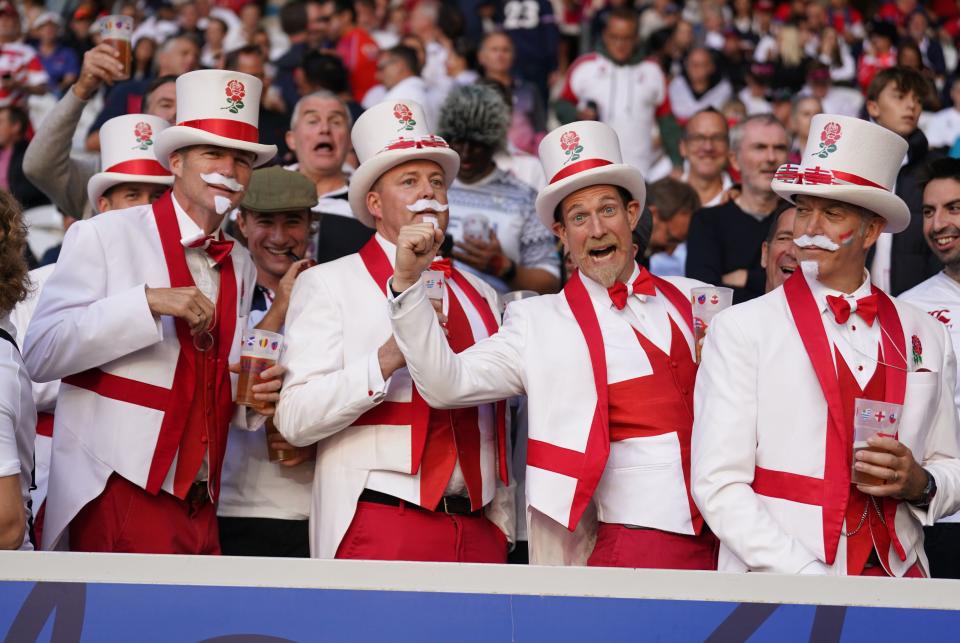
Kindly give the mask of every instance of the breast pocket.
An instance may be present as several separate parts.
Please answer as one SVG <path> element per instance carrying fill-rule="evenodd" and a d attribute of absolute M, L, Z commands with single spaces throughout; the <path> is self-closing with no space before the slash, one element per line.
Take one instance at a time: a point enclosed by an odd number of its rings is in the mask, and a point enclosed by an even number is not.
<path fill-rule="evenodd" d="M 940 374 L 933 372 L 915 372 L 907 374 L 904 407 L 899 428 L 900 441 L 907 445 L 915 454 L 921 453 L 929 427 L 937 410 L 939 399 L 941 380 Z"/>

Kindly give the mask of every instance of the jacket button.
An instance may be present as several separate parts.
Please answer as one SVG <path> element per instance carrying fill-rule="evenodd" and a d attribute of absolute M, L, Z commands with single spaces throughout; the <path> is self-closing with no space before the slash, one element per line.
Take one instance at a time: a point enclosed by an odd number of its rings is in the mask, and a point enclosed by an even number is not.
<path fill-rule="evenodd" d="M 368 390 L 368 396 L 373 396 L 374 394 L 375 393 L 371 390 Z"/>
<path fill-rule="evenodd" d="M 670 360 L 669 364 L 671 368 L 672 368 L 676 369 L 678 366 L 677 362 L 673 360 Z"/>
<path fill-rule="evenodd" d="M 207 436 L 202 436 L 201 438 L 201 442 L 205 444 L 209 441 L 208 440 Z"/>

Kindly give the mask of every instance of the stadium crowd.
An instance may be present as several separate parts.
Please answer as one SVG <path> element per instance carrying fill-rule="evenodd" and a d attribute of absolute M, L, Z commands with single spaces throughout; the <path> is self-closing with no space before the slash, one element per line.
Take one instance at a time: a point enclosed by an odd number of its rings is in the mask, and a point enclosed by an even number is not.
<path fill-rule="evenodd" d="M 960 190 L 960 2 L 542 0 L 0 0 L 0 548 L 642 567 L 819 574 L 960 578 L 960 427 L 956 351 L 960 340 Z M 248 353 L 273 336 L 280 359 L 252 375 Z M 729 295 L 731 306 L 710 320 L 696 311 Z M 117 17 L 133 26 L 126 40 L 112 37 Z M 236 401 L 249 375 L 251 400 Z"/>

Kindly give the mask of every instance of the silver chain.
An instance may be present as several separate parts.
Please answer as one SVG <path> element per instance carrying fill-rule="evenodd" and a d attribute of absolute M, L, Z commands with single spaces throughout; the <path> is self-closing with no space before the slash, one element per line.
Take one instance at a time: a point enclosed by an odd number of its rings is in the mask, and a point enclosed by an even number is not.
<path fill-rule="evenodd" d="M 857 526 L 852 532 L 844 532 L 843 535 L 848 538 L 852 537 L 859 533 L 865 523 L 871 504 L 872 504 L 879 518 L 882 525 L 886 526 L 885 520 L 875 497 L 869 496 L 871 503 L 866 504 Z"/>

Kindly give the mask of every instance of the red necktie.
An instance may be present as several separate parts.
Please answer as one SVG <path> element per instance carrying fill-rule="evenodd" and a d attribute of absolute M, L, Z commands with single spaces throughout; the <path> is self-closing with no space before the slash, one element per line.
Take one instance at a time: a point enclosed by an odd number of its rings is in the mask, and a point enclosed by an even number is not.
<path fill-rule="evenodd" d="M 203 248 L 214 261 L 217 266 L 220 266 L 225 259 L 229 256 L 233 248 L 234 242 L 223 238 L 217 239 L 211 235 L 199 238 L 189 243 L 187 247 L 192 248 Z"/>
<path fill-rule="evenodd" d="M 625 283 L 618 281 L 608 289 L 608 293 L 613 304 L 618 310 L 622 310 L 625 306 L 629 295 L 633 294 L 651 296 L 655 296 L 655 288 L 652 276 L 646 268 L 640 267 L 640 273 L 633 283 L 629 292 Z"/>
<path fill-rule="evenodd" d="M 827 295 L 827 303 L 834 315 L 835 321 L 839 324 L 845 324 L 853 312 L 860 316 L 869 326 L 872 326 L 877 315 L 877 296 L 873 294 L 856 300 L 856 309 L 852 310 L 849 300 L 842 297 Z"/>
<path fill-rule="evenodd" d="M 440 258 L 432 262 L 430 266 L 430 270 L 439 271 L 443 273 L 445 278 L 449 280 L 452 275 L 452 264 L 450 260 L 446 258 Z"/>

